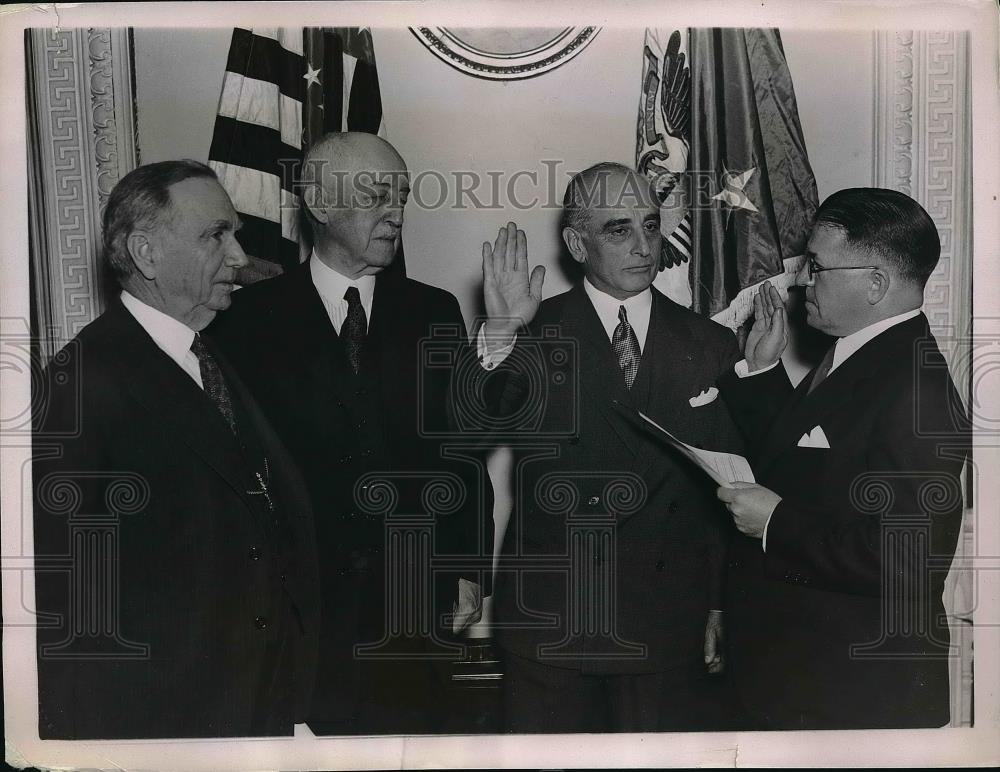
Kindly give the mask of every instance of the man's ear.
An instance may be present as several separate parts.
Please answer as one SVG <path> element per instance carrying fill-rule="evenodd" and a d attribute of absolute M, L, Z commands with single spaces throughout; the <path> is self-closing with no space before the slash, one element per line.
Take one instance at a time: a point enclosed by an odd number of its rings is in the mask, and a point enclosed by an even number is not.
<path fill-rule="evenodd" d="M 587 251 L 582 237 L 578 231 L 571 227 L 565 227 L 562 232 L 563 239 L 573 259 L 582 264 L 586 262 L 587 255 Z"/>
<path fill-rule="evenodd" d="M 126 244 L 129 255 L 140 274 L 147 280 L 155 279 L 158 259 L 158 251 L 156 246 L 153 242 L 151 234 L 141 230 L 135 230 L 127 237 Z"/>
<path fill-rule="evenodd" d="M 891 278 L 888 272 L 881 268 L 871 271 L 870 278 L 870 282 L 868 290 L 868 301 L 870 305 L 875 305 L 881 301 L 887 294 L 891 282 Z"/>
<path fill-rule="evenodd" d="M 320 184 L 313 182 L 304 186 L 301 192 L 302 196 L 302 205 L 313 219 L 322 224 L 327 224 L 329 220 L 329 213 L 326 207 L 324 192 Z"/>

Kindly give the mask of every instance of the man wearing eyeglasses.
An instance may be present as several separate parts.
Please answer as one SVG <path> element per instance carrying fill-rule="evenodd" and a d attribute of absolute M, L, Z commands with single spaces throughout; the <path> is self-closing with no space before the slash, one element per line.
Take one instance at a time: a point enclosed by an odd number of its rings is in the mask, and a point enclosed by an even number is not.
<path fill-rule="evenodd" d="M 742 360 L 719 384 L 752 449 L 757 483 L 718 490 L 742 535 L 732 549 L 729 608 L 733 674 L 751 726 L 757 729 L 935 727 L 949 722 L 948 662 L 949 637 L 941 595 L 961 527 L 963 499 L 960 475 L 968 451 L 969 427 L 964 408 L 921 308 L 926 282 L 938 262 L 941 244 L 933 221 L 915 201 L 896 191 L 860 187 L 834 193 L 820 207 L 796 284 L 804 289 L 807 324 L 835 338 L 824 360 L 794 389 L 779 360 L 788 340 L 787 312 L 777 290 L 766 283 L 755 299 L 755 321 Z"/>

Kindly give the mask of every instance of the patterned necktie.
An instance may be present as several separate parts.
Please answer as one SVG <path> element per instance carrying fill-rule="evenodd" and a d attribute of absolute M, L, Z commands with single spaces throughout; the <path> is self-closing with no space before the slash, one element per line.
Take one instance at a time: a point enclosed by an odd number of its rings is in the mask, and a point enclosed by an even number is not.
<path fill-rule="evenodd" d="M 641 353 L 638 340 L 633 329 L 627 319 L 626 311 L 624 306 L 620 306 L 618 317 L 620 321 L 614 331 L 612 339 L 612 345 L 625 378 L 626 387 L 630 390 L 634 382 L 638 371 Z"/>
<path fill-rule="evenodd" d="M 348 311 L 341 330 L 341 337 L 345 344 L 348 359 L 355 374 L 359 373 L 361 361 L 361 354 L 367 330 L 367 320 L 364 308 L 361 302 L 359 290 L 353 286 L 346 290 L 344 297 L 348 304 Z"/>
<path fill-rule="evenodd" d="M 204 390 L 228 424 L 232 432 L 236 435 L 236 423 L 231 398 L 222 373 L 218 363 L 206 347 L 199 334 L 196 333 L 191 345 L 191 350 L 195 355 L 199 363 L 200 373 Z"/>
<path fill-rule="evenodd" d="M 828 349 L 824 358 L 818 367 L 811 382 L 807 393 L 811 394 L 828 375 L 832 367 L 836 345 L 836 343 Z"/>

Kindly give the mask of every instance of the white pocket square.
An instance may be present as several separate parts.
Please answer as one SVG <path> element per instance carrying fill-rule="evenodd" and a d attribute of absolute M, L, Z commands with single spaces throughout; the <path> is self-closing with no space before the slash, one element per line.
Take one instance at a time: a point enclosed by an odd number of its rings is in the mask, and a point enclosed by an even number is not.
<path fill-rule="evenodd" d="M 709 389 L 702 391 L 699 395 L 689 398 L 689 404 L 693 407 L 698 407 L 706 405 L 716 400 L 719 393 L 718 388 L 714 387 L 710 387 Z"/>
<path fill-rule="evenodd" d="M 830 444 L 821 426 L 818 425 L 809 432 L 803 435 L 799 440 L 797 444 L 798 447 L 805 447 L 825 449 L 830 449 Z"/>

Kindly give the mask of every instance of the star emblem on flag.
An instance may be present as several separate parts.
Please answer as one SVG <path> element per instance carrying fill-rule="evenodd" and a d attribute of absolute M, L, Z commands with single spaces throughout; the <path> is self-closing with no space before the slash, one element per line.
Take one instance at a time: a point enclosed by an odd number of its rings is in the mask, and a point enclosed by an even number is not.
<path fill-rule="evenodd" d="M 319 76 L 321 72 L 321 68 L 314 69 L 309 65 L 307 63 L 307 72 L 302 76 L 307 82 L 307 88 L 314 84 L 319 85 Z"/>
<path fill-rule="evenodd" d="M 741 173 L 730 173 L 724 165 L 722 179 L 722 190 L 717 194 L 712 196 L 712 200 L 718 200 L 726 204 L 732 209 L 745 209 L 755 213 L 759 211 L 750 199 L 744 189 L 757 167 L 753 167 Z"/>

